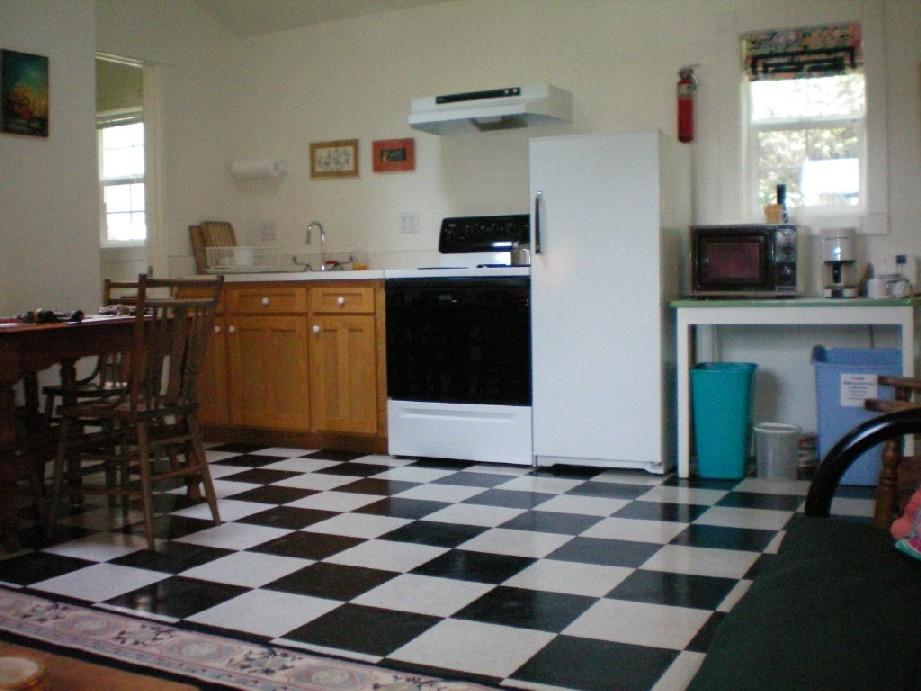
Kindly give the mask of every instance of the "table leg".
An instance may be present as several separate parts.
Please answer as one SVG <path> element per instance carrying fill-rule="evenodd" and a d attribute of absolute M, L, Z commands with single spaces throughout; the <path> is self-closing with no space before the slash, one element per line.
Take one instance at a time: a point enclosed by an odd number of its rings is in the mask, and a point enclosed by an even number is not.
<path fill-rule="evenodd" d="M 60 362 L 60 374 L 62 390 L 62 404 L 66 409 L 76 406 L 78 402 L 75 392 L 76 388 L 76 369 L 74 360 L 65 360 Z M 68 478 L 71 492 L 70 499 L 72 505 L 78 505 L 82 503 L 82 495 L 80 488 L 79 455 L 69 455 L 67 459 Z"/>
<path fill-rule="evenodd" d="M 12 382 L 2 381 L 0 385 L 0 533 L 4 548 L 10 552 L 16 551 L 19 546 L 16 482 L 20 474 L 23 460 L 17 450 L 15 426 L 16 426 L 15 395 Z"/>

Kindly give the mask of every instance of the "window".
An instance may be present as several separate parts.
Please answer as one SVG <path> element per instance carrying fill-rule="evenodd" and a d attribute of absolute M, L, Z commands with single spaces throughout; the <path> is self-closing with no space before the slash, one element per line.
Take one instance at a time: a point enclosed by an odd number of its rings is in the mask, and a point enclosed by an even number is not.
<path fill-rule="evenodd" d="M 98 132 L 100 187 L 102 209 L 101 220 L 101 236 L 103 245 L 132 244 L 142 244 L 146 237 L 144 166 L 144 123 L 130 118 L 110 118 L 101 122 Z"/>
<path fill-rule="evenodd" d="M 749 110 L 750 192 L 755 210 L 776 201 L 777 184 L 785 184 L 787 192 L 787 206 L 797 216 L 856 215 L 866 210 L 866 89 L 860 54 L 860 30 L 858 24 L 841 25 L 756 33 L 743 37 L 743 50 L 748 80 Z"/>

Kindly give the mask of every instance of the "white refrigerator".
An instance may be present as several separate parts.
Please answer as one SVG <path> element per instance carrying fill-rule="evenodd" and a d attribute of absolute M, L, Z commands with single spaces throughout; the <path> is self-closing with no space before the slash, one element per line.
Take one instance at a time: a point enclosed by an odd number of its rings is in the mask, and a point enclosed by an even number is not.
<path fill-rule="evenodd" d="M 679 294 L 690 213 L 690 172 L 687 148 L 655 131 L 620 134 L 597 134 L 530 139 L 532 366 L 533 404 L 533 449 L 535 465 L 570 464 L 641 469 L 663 474 L 675 463 L 675 328 L 669 301 Z"/>

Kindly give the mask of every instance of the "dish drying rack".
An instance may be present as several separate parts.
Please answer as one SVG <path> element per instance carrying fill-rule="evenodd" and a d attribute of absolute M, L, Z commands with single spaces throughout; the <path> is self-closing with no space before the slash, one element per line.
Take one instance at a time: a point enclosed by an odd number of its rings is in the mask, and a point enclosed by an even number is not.
<path fill-rule="evenodd" d="M 278 248 L 262 246 L 227 246 L 225 247 L 206 247 L 207 263 L 207 272 L 212 273 L 250 273 L 279 271 L 282 265 L 283 254 Z"/>

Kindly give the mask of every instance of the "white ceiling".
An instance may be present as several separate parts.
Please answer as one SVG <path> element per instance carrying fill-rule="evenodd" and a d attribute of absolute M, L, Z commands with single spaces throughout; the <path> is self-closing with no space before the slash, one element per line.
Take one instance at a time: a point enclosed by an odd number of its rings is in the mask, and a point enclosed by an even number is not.
<path fill-rule="evenodd" d="M 195 0 L 199 6 L 212 15 L 222 24 L 238 36 L 249 36 L 369 14 L 433 4 L 448 0 Z"/>

